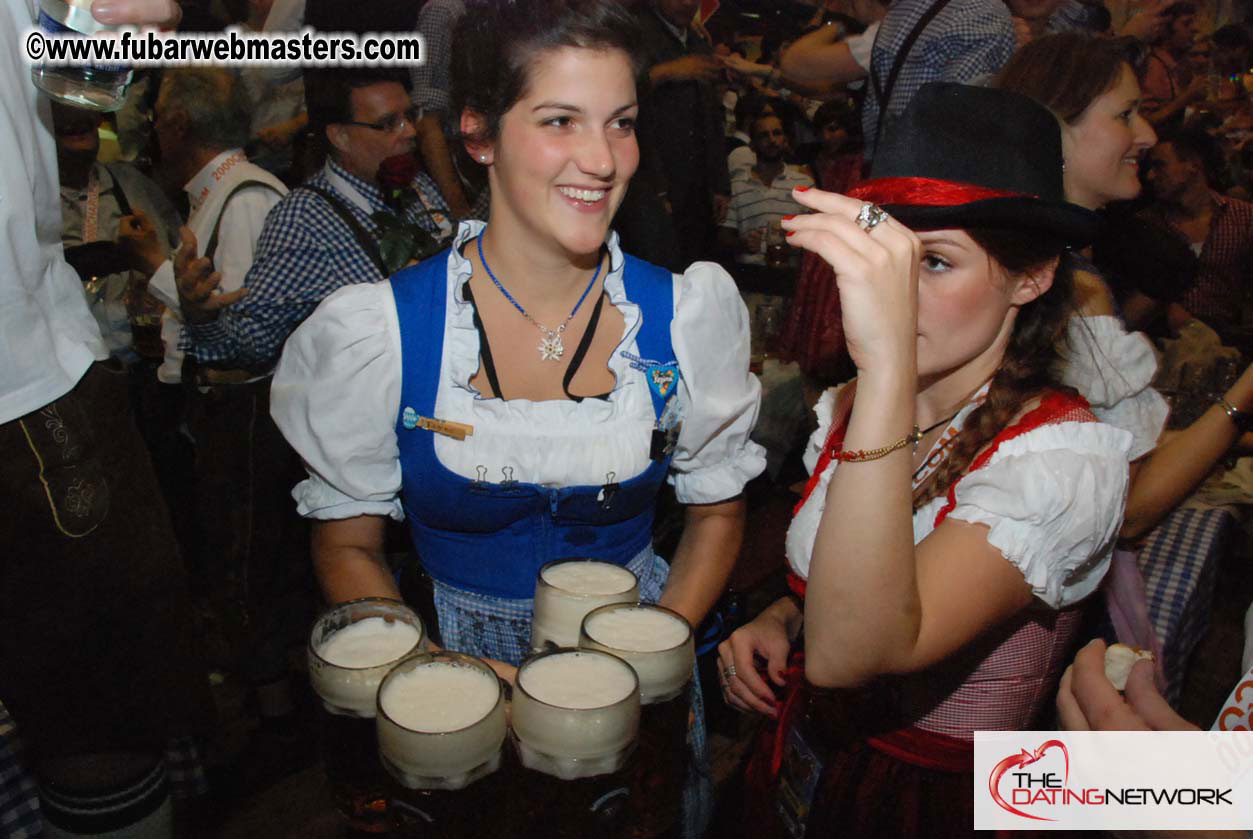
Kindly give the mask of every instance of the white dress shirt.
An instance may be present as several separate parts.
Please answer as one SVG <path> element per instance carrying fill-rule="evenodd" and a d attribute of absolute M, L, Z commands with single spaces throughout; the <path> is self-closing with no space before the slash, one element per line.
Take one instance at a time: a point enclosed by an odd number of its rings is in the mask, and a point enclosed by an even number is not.
<path fill-rule="evenodd" d="M 219 216 L 217 248 L 213 258 L 215 270 L 221 274 L 220 288 L 224 293 L 239 290 L 252 263 L 255 248 L 267 214 L 288 191 L 282 182 L 265 170 L 247 161 L 240 149 L 230 149 L 219 154 L 203 167 L 184 187 L 190 198 L 189 227 L 196 237 L 199 252 L 203 255 Z M 180 383 L 184 353 L 178 348 L 183 331 L 172 261 L 167 259 L 155 272 L 149 282 L 149 291 L 168 307 L 162 321 L 162 335 L 165 346 L 165 360 L 158 370 L 158 378 L 165 383 Z M 237 185 L 250 180 L 260 181 L 269 186 L 250 185 L 230 195 Z"/>
<path fill-rule="evenodd" d="M 7 422 L 46 405 L 71 390 L 92 362 L 108 355 L 95 321 L 88 308 L 78 275 L 63 259 L 59 184 L 49 102 L 37 92 L 17 45 L 20 34 L 33 25 L 36 16 L 34 0 L 0 0 L 0 40 L 10 46 L 0 54 L 0 199 L 0 422 Z"/>

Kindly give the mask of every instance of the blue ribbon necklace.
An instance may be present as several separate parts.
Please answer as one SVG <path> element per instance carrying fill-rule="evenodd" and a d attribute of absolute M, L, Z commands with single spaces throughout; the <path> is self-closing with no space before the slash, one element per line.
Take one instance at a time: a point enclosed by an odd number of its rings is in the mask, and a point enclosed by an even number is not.
<path fill-rule="evenodd" d="M 534 319 L 503 286 L 490 267 L 485 257 L 482 244 L 484 236 L 480 235 L 477 239 L 478 256 L 493 283 L 504 296 L 527 320 L 538 328 L 543 336 L 537 348 L 543 361 L 559 361 L 564 354 L 564 346 L 562 336 L 567 326 L 576 314 L 598 279 L 604 259 L 599 261 L 591 280 L 564 322 L 555 330 L 549 329 Z"/>

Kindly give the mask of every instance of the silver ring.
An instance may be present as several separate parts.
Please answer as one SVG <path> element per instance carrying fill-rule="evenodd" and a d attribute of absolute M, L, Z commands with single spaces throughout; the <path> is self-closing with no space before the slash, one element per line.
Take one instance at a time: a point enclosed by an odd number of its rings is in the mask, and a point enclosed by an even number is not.
<path fill-rule="evenodd" d="M 864 232 L 869 233 L 877 226 L 889 218 L 889 214 L 877 205 L 869 202 L 864 202 L 855 220 L 859 228 Z"/>
<path fill-rule="evenodd" d="M 736 668 L 734 664 L 730 664 L 725 668 L 723 672 L 728 681 L 736 676 Z"/>

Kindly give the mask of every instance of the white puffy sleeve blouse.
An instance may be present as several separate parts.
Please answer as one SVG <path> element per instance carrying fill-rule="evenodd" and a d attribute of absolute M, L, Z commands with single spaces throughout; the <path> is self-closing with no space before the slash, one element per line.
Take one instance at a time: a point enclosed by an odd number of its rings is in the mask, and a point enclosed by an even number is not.
<path fill-rule="evenodd" d="M 1059 372 L 1061 382 L 1074 388 L 1090 403 L 1093 413 L 1104 422 L 1130 432 L 1134 441 L 1127 457 L 1132 460 L 1138 459 L 1155 448 L 1171 409 L 1164 397 L 1150 386 L 1158 367 L 1157 355 L 1144 333 L 1127 331 L 1120 320 L 1113 316 L 1076 316 L 1069 319 L 1063 352 L 1064 364 Z"/>
<path fill-rule="evenodd" d="M 474 433 L 461 441 L 435 434 L 436 455 L 444 466 L 468 479 L 513 480 L 549 486 L 590 485 L 626 480 L 647 469 L 655 412 L 643 372 L 630 362 L 639 355 L 635 340 L 642 319 L 639 307 L 627 299 L 623 282 L 623 256 L 614 233 L 608 239 L 611 269 L 603 282 L 608 301 L 624 314 L 624 333 L 608 364 L 617 381 L 607 399 L 533 401 L 485 398 L 469 384 L 479 367 L 479 335 L 473 323 L 473 308 L 461 293 L 472 267 L 460 253 L 461 246 L 482 230 L 482 222 L 462 224 L 448 263 L 444 347 L 434 412 L 437 418 L 473 425 Z M 399 497 L 401 476 L 395 427 L 401 408 L 401 350 L 399 322 L 389 282 L 347 286 L 330 295 L 287 341 L 272 384 L 271 412 L 283 434 L 304 460 L 310 476 L 292 491 L 302 515 L 320 519 L 340 519 L 366 514 L 403 518 Z M 675 303 L 670 335 L 681 375 L 678 398 L 683 418 L 669 479 L 682 503 L 711 503 L 732 497 L 765 468 L 764 450 L 748 439 L 758 414 L 760 385 L 748 371 L 749 337 L 747 313 L 731 278 L 714 263 L 698 263 L 673 278 Z"/>
<path fill-rule="evenodd" d="M 1039 427 L 1003 442 L 984 466 L 965 475 L 956 485 L 956 504 L 948 518 L 988 525 L 988 541 L 1023 574 L 1037 598 L 1055 609 L 1081 601 L 1096 588 L 1107 569 L 1122 517 L 1128 483 L 1128 453 L 1132 444 L 1131 433 L 1104 423 L 1067 421 Z M 833 459 L 794 518 L 786 538 L 787 562 L 797 574 L 806 578 L 819 522 L 825 508 L 827 487 L 839 463 Z M 806 466 L 812 472 L 830 429 L 838 389 L 828 390 L 814 407 L 820 422 L 805 451 Z M 948 500 L 940 495 L 913 514 L 914 544 L 922 542 L 933 530 L 936 517 Z M 965 407 L 955 420 L 959 427 L 976 405 Z"/>

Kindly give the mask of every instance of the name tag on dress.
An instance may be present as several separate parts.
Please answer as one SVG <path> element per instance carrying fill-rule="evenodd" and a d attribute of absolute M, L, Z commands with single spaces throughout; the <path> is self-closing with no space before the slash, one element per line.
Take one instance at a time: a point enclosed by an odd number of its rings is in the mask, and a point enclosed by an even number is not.
<path fill-rule="evenodd" d="M 418 428 L 431 431 L 461 441 L 473 434 L 473 425 L 421 416 L 411 407 L 405 407 L 402 413 L 402 423 L 405 428 L 411 430 Z"/>

